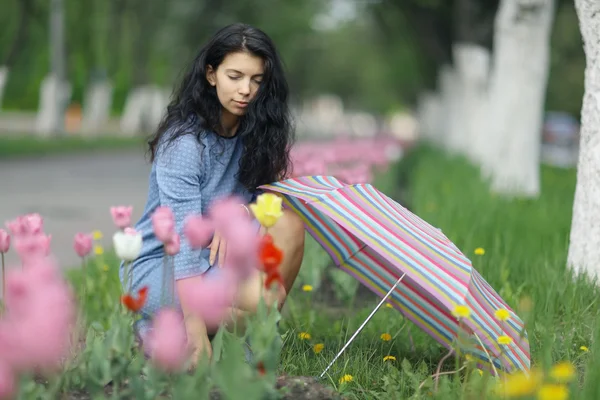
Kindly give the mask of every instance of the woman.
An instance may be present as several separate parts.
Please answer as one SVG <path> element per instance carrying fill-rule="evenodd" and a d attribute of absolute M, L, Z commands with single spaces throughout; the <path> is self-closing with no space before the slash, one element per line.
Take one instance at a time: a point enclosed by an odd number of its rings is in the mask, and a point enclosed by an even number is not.
<path fill-rule="evenodd" d="M 270 38 L 260 30 L 244 24 L 233 24 L 217 32 L 196 57 L 175 93 L 162 122 L 149 142 L 152 164 L 147 202 L 142 216 L 135 228 L 142 233 L 144 242 L 141 256 L 132 264 L 132 291 L 148 285 L 149 295 L 141 318 L 136 327 L 142 339 L 149 329 L 151 316 L 159 309 L 162 275 L 163 244 L 153 235 L 151 216 L 158 206 L 167 206 L 174 212 L 178 232 L 182 231 L 184 220 L 189 214 L 205 214 L 214 200 L 231 195 L 239 196 L 249 203 L 256 198 L 258 186 L 284 179 L 289 169 L 289 152 L 293 139 L 293 131 L 288 103 L 288 88 L 279 56 Z M 270 232 L 285 255 L 280 269 L 285 283 L 276 298 L 281 307 L 297 276 L 303 256 L 304 240 L 304 225 L 298 216 L 287 210 Z M 225 256 L 227 246 L 216 232 L 208 249 L 193 250 L 182 239 L 180 251 L 174 258 L 176 299 L 183 285 L 194 285 L 216 269 Z M 255 311 L 260 299 L 263 274 L 258 271 L 238 289 L 235 313 L 238 317 Z M 195 362 L 202 351 L 212 355 L 208 335 L 212 334 L 201 320 L 190 316 L 186 304 L 181 303 L 189 341 L 195 349 Z"/>

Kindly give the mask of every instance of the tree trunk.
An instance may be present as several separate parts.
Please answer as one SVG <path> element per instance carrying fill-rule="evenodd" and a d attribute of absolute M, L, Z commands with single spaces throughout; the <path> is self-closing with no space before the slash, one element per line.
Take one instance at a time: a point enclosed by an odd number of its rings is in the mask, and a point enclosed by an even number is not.
<path fill-rule="evenodd" d="M 492 190 L 500 194 L 529 197 L 536 197 L 540 190 L 539 166 L 540 136 L 543 119 L 544 102 L 549 68 L 550 35 L 554 12 L 554 0 L 502 0 L 496 21 L 494 46 L 493 67 L 490 85 L 490 106 L 489 126 L 487 130 L 489 147 L 483 158 L 489 160 L 489 164 L 483 166 L 484 174 L 492 177 Z"/>
<path fill-rule="evenodd" d="M 456 137 L 458 150 L 476 165 L 480 165 L 481 161 L 480 157 L 482 142 L 481 143 L 482 134 L 487 128 L 486 123 L 489 77 L 490 53 L 488 49 L 478 45 L 466 43 L 462 44 L 455 44 L 454 51 L 456 78 L 460 91 L 454 100 L 458 114 L 452 126 L 451 136 Z"/>
<path fill-rule="evenodd" d="M 64 23 L 64 0 L 51 0 L 50 19 L 50 36 L 51 58 L 51 75 L 56 81 L 55 86 L 49 85 L 54 89 L 52 93 L 54 97 L 55 105 L 51 108 L 56 115 L 48 120 L 53 124 L 50 128 L 51 132 L 59 134 L 64 133 L 64 116 L 68 101 L 66 90 L 63 89 L 67 85 L 66 76 L 66 61 L 65 46 Z"/>
<path fill-rule="evenodd" d="M 4 91 L 8 77 L 9 70 L 7 66 L 3 65 L 0 65 L 0 111 L 2 108 L 2 103 L 4 92 Z"/>
<path fill-rule="evenodd" d="M 596 0 L 574 0 L 578 16 L 583 39 L 586 58 L 585 83 L 585 90 L 581 115 L 582 117 L 580 151 L 577 175 L 577 184 L 575 193 L 568 259 L 568 265 L 577 272 L 587 272 L 591 278 L 599 277 L 600 266 L 600 116 L 600 6 Z"/>

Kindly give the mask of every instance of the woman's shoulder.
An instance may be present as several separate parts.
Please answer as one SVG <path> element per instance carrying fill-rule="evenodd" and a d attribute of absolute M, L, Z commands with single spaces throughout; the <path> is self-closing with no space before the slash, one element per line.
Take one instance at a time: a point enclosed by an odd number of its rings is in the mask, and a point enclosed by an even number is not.
<path fill-rule="evenodd" d="M 203 145 L 201 137 L 202 129 L 198 124 L 189 121 L 185 123 L 182 122 L 173 124 L 165 130 L 158 144 L 158 153 L 175 153 L 191 151 L 197 152 L 202 150 Z"/>

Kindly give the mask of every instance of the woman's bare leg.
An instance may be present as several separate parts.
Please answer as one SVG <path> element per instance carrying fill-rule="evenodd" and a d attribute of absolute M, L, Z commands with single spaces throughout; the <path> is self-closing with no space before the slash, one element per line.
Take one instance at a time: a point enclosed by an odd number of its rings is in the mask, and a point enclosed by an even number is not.
<path fill-rule="evenodd" d="M 293 286 L 301 265 L 304 253 L 304 240 L 305 236 L 304 225 L 300 217 L 290 210 L 284 210 L 284 214 L 268 232 L 272 235 L 275 245 L 283 251 L 283 258 L 279 268 L 283 279 L 284 285 L 268 291 L 264 287 L 265 274 L 258 271 L 241 285 L 238 289 L 234 306 L 228 314 L 228 320 L 224 322 L 226 326 L 232 327 L 234 322 L 237 327 L 241 329 L 246 316 L 256 312 L 261 296 L 265 299 L 268 304 L 272 304 L 277 300 L 279 311 L 283 306 L 286 298 Z M 265 234 L 265 229 L 261 228 L 261 234 Z"/>

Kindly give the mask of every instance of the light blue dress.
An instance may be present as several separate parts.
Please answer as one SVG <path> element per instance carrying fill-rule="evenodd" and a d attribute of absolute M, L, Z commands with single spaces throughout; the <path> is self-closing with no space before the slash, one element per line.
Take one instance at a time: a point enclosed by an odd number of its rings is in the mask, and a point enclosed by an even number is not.
<path fill-rule="evenodd" d="M 255 196 L 243 187 L 236 178 L 239 168 L 239 161 L 243 151 L 243 142 L 239 137 L 223 138 L 211 132 L 199 137 L 200 127 L 192 126 L 189 134 L 181 136 L 168 146 L 164 146 L 165 140 L 160 144 L 150 172 L 148 196 L 143 214 L 134 228 L 143 235 L 143 246 L 139 258 L 130 265 L 131 292 L 135 293 L 145 285 L 149 288 L 147 301 L 141 312 L 142 319 L 137 322 L 136 331 L 142 339 L 150 328 L 150 319 L 161 306 L 161 293 L 163 277 L 163 261 L 164 251 L 163 244 L 154 236 L 151 217 L 155 209 L 160 206 L 167 206 L 173 211 L 176 222 L 176 230 L 181 236 L 181 250 L 174 258 L 174 280 L 200 275 L 218 269 L 209 265 L 209 249 L 192 250 L 182 234 L 184 219 L 191 214 L 206 214 L 211 204 L 217 199 L 232 195 L 240 196 L 246 203 L 252 202 Z M 123 284 L 123 265 L 121 265 L 120 277 Z M 179 303 L 175 292 L 175 304 Z"/>

